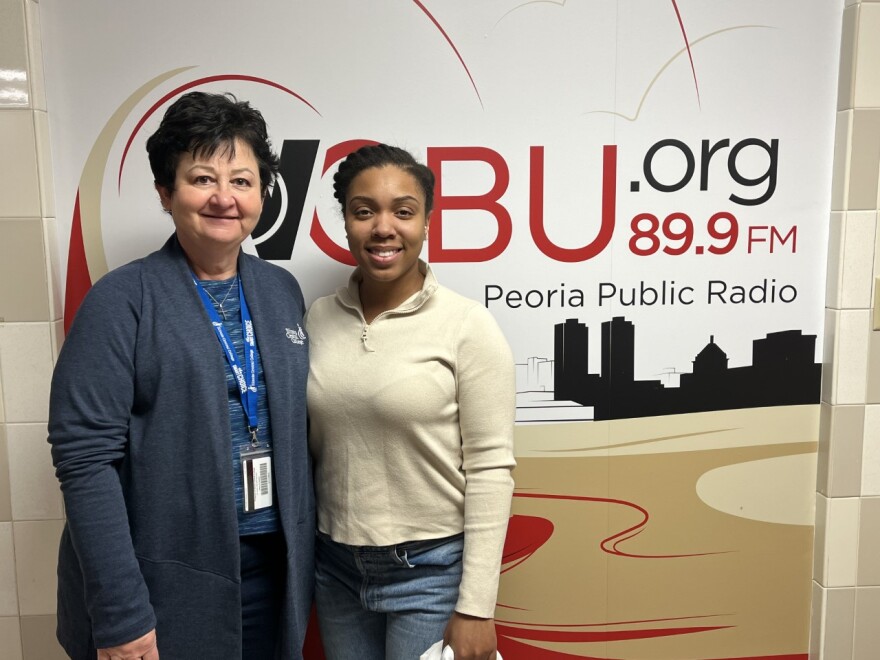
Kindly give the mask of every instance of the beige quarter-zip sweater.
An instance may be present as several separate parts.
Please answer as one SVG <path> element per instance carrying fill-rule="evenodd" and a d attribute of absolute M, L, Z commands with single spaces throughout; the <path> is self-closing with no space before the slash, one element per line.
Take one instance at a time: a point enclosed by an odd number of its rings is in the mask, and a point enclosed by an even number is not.
<path fill-rule="evenodd" d="M 382 546 L 449 536 L 464 531 L 463 575 L 456 612 L 488 618 L 494 615 L 502 550 L 508 522 L 513 485 L 513 431 L 515 411 L 514 365 L 511 351 L 496 322 L 484 307 L 438 284 L 427 264 L 419 262 L 425 278 L 423 288 L 398 307 L 380 314 L 369 325 L 365 322 L 358 293 L 359 271 L 352 273 L 348 286 L 314 302 L 307 317 L 311 364 L 307 391 L 310 420 L 309 442 L 314 464 L 319 529 L 337 542 L 352 545 Z"/>

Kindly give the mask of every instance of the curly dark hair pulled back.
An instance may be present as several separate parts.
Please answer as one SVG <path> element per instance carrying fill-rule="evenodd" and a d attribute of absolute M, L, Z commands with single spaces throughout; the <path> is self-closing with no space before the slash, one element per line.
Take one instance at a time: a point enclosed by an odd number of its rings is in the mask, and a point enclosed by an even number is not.
<path fill-rule="evenodd" d="M 156 184 L 173 192 L 177 168 L 182 154 L 190 153 L 196 156 L 211 158 L 219 151 L 234 157 L 235 140 L 239 140 L 249 145 L 255 156 L 259 170 L 261 191 L 264 195 L 278 174 L 279 161 L 271 146 L 266 123 L 261 113 L 245 101 L 238 101 L 233 94 L 215 94 L 195 91 L 183 95 L 168 108 L 156 132 L 148 138 L 146 145 L 151 169 Z"/>
<path fill-rule="evenodd" d="M 364 146 L 351 153 L 342 161 L 333 177 L 334 198 L 339 202 L 344 215 L 348 192 L 353 181 L 364 170 L 389 166 L 395 166 L 412 175 L 424 193 L 426 215 L 433 209 L 435 176 L 427 166 L 420 163 L 407 151 L 401 148 L 384 144 Z"/>

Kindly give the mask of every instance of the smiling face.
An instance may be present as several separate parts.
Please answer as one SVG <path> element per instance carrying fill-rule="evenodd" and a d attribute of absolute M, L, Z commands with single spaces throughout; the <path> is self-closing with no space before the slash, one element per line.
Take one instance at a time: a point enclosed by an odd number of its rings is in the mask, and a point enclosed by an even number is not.
<path fill-rule="evenodd" d="M 258 163 L 248 143 L 236 140 L 234 144 L 234 155 L 227 149 L 220 148 L 210 157 L 188 153 L 182 154 L 178 163 L 173 191 L 157 185 L 163 207 L 172 215 L 180 243 L 186 253 L 192 258 L 199 255 L 220 257 L 237 251 L 240 244 L 254 229 L 259 219 L 262 208 L 262 199 Z"/>
<path fill-rule="evenodd" d="M 424 192 L 412 175 L 395 165 L 365 169 L 353 179 L 348 191 L 345 207 L 345 226 L 350 250 L 361 269 L 364 277 L 363 284 L 369 288 L 393 287 L 396 291 L 410 295 L 420 288 L 423 280 L 418 268 L 418 260 L 426 235 L 429 219 L 425 212 Z"/>

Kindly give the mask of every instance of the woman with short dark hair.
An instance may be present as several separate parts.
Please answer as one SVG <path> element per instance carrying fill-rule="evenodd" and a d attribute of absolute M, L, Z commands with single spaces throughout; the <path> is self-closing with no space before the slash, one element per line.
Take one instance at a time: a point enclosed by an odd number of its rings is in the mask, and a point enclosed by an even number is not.
<path fill-rule="evenodd" d="M 242 252 L 241 244 L 258 223 L 264 198 L 279 169 L 261 113 L 230 95 L 191 92 L 172 104 L 146 146 L 162 206 L 174 222 L 175 232 L 160 250 L 108 273 L 89 292 L 75 318 L 53 374 L 48 437 L 68 516 L 59 551 L 58 638 L 74 660 L 161 659 L 300 659 L 313 588 L 314 503 L 306 442 L 305 384 L 308 367 L 308 341 L 303 330 L 304 301 L 297 281 L 287 271 Z"/>

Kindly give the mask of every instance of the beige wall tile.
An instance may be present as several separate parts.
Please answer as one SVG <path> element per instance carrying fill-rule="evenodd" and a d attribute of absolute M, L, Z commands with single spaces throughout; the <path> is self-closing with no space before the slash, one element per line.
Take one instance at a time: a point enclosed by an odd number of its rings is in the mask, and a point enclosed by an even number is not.
<path fill-rule="evenodd" d="M 22 655 L 19 618 L 17 617 L 0 617 L 0 649 L 3 649 L 5 660 L 23 660 Z"/>
<path fill-rule="evenodd" d="M 823 587 L 827 586 L 827 544 L 828 498 L 817 492 L 815 503 L 814 544 L 813 542 L 813 578 L 819 585 Z"/>
<path fill-rule="evenodd" d="M 832 406 L 831 417 L 828 491 L 824 493 L 830 497 L 858 497 L 861 493 L 861 483 L 864 425 L 864 406 L 858 405 Z"/>
<path fill-rule="evenodd" d="M 25 521 L 13 523 L 16 561 L 16 574 L 19 596 L 20 615 L 35 615 L 54 614 L 56 610 L 56 596 L 57 584 L 56 571 L 59 540 L 64 523 L 60 521 Z"/>
<path fill-rule="evenodd" d="M 863 496 L 880 496 L 880 405 L 873 404 L 865 406 L 865 418 L 863 444 L 862 471 L 861 483 Z"/>
<path fill-rule="evenodd" d="M 880 586 L 880 497 L 868 498 L 861 498 L 860 504 L 858 569 L 857 576 L 857 585 L 862 586 Z"/>
<path fill-rule="evenodd" d="M 837 104 L 838 110 L 853 108 L 853 93 L 855 74 L 855 55 L 857 51 L 859 7 L 854 5 L 848 7 L 844 10 L 843 17 L 840 54 Z"/>
<path fill-rule="evenodd" d="M 835 404 L 865 404 L 867 376 L 867 360 L 870 332 L 871 314 L 870 310 L 841 310 L 838 315 L 838 323 L 836 331 L 833 368 L 836 373 L 834 383 L 835 389 L 832 394 L 831 402 Z"/>
<path fill-rule="evenodd" d="M 875 235 L 876 234 L 877 212 L 873 211 L 853 211 L 845 213 L 843 235 L 843 254 L 840 266 L 840 307 L 844 309 L 868 309 L 872 307 Z M 877 146 L 880 151 L 880 141 Z"/>
<path fill-rule="evenodd" d="M 856 590 L 855 613 L 855 622 L 853 660 L 876 660 L 880 652 L 880 627 L 878 623 L 880 619 L 880 588 L 861 588 Z"/>
<path fill-rule="evenodd" d="M 52 372 L 51 323 L 11 324 L 0 324 L 0 378 L 4 382 L 3 394 L 7 423 L 24 422 L 44 422 L 48 420 L 48 398 Z M 14 383 L 16 387 L 10 387 L 10 383 Z"/>
<path fill-rule="evenodd" d="M 844 110 L 837 113 L 835 132 L 835 138 L 833 155 L 832 190 L 832 210 L 841 211 L 847 208 L 847 199 L 849 187 L 849 173 L 851 142 L 850 137 L 852 129 L 853 110 Z"/>
<path fill-rule="evenodd" d="M 14 284 L 0 287 L 0 320 L 8 323 L 26 321 L 49 321 L 48 273 L 45 255 L 45 246 L 42 219 L 24 219 L 20 220 L 0 219 L 0 281 Z"/>
<path fill-rule="evenodd" d="M 56 637 L 56 630 L 57 618 L 53 615 L 45 615 L 41 616 L 21 616 L 21 639 L 23 654 L 23 660 L 66 660 L 68 657 L 59 644 Z"/>
<path fill-rule="evenodd" d="M 817 582 L 813 581 L 812 586 L 811 611 L 809 646 L 809 660 L 818 659 L 821 657 L 821 645 L 823 638 L 825 607 L 825 593 L 827 590 L 820 586 Z"/>
<path fill-rule="evenodd" d="M 826 583 L 822 586 L 833 587 L 855 586 L 856 582 L 858 561 L 858 540 L 859 498 L 832 498 L 828 500 L 825 539 L 825 573 Z"/>
<path fill-rule="evenodd" d="M 854 107 L 858 108 L 871 107 L 880 107 L 880 38 L 880 5 L 874 4 L 865 4 L 860 9 L 858 23 L 858 31 L 859 35 L 855 57 L 855 75 L 853 85 L 853 93 Z"/>
<path fill-rule="evenodd" d="M 24 5 L 20 0 L 3 0 L 0 4 L 0 68 L 10 71 L 12 80 L 0 81 L 0 106 L 27 107 L 29 103 L 29 88 L 27 76 L 27 43 L 26 39 Z"/>
<path fill-rule="evenodd" d="M 820 407 L 819 430 L 817 456 L 817 471 L 816 488 L 818 492 L 827 497 L 829 494 L 828 490 L 830 481 L 830 451 L 832 418 L 834 408 L 829 404 L 825 402 L 821 402 Z"/>
<path fill-rule="evenodd" d="M 43 218 L 44 248 L 48 264 L 47 269 L 49 312 L 49 319 L 53 321 L 61 320 L 63 316 L 63 290 L 57 233 L 57 222 L 55 218 Z"/>
<path fill-rule="evenodd" d="M 822 659 L 827 660 L 845 660 L 851 658 L 853 647 L 853 637 L 855 610 L 855 588 L 830 589 L 826 592 L 825 609 L 825 624 L 822 648 Z"/>
<path fill-rule="evenodd" d="M 3 146 L 3 156 L 0 160 L 0 217 L 17 218 L 41 217 L 40 202 L 36 156 L 36 149 L 33 113 L 29 110 L 6 110 L 0 113 L 0 142 Z"/>
<path fill-rule="evenodd" d="M 9 458 L 11 500 L 14 520 L 34 520 L 61 519 L 63 515 L 62 499 L 58 482 L 55 476 L 51 458 L 49 445 L 46 439 L 47 431 L 45 422 L 36 424 L 11 424 L 7 426 L 7 439 Z"/>
<path fill-rule="evenodd" d="M 856 109 L 853 113 L 853 120 L 850 151 L 849 186 L 847 206 L 848 210 L 877 210 L 878 179 L 880 175 L 880 109 Z"/>
<path fill-rule="evenodd" d="M 19 612 L 18 607 L 18 599 L 15 568 L 15 556 L 13 538 L 13 524 L 8 522 L 0 523 L 0 616 L 17 616 Z"/>
<path fill-rule="evenodd" d="M 821 400 L 830 404 L 834 404 L 834 396 L 836 391 L 837 371 L 835 363 L 835 357 L 838 325 L 840 312 L 837 310 L 825 308 L 824 320 L 821 383 Z M 0 354 L 0 366 L 2 366 L 2 354 Z"/>
<path fill-rule="evenodd" d="M 52 323 L 51 341 L 52 349 L 52 355 L 53 365 L 57 360 L 58 356 L 65 339 L 64 328 L 64 321 L 63 318 Z"/>
<path fill-rule="evenodd" d="M 26 2 L 26 14 L 28 49 L 28 66 L 31 96 L 31 106 L 36 109 L 47 110 L 44 80 L 41 34 L 41 25 L 39 9 L 39 5 L 32 2 Z"/>
<path fill-rule="evenodd" d="M 8 454 L 6 435 L 6 427 L 5 423 L 0 423 L 0 521 L 12 521 L 12 515 L 10 481 Z"/>
<path fill-rule="evenodd" d="M 830 215 L 826 271 L 826 286 L 825 307 L 836 309 L 841 309 L 841 287 L 842 279 L 841 268 L 843 257 L 845 222 L 846 212 L 834 211 Z"/>
<path fill-rule="evenodd" d="M 867 364 L 866 403 L 875 404 L 880 404 L 880 331 L 871 331 L 869 335 L 869 343 L 867 359 Z"/>
<path fill-rule="evenodd" d="M 880 231 L 875 230 L 874 255 L 874 268 L 873 277 L 880 277 Z M 875 223 L 880 223 L 880 213 L 875 213 L 874 216 Z"/>
<path fill-rule="evenodd" d="M 48 114 L 44 111 L 34 111 L 35 140 L 37 151 L 37 161 L 41 199 L 42 217 L 55 217 L 54 190 L 54 181 L 52 167 L 50 133 L 48 119 Z"/>

